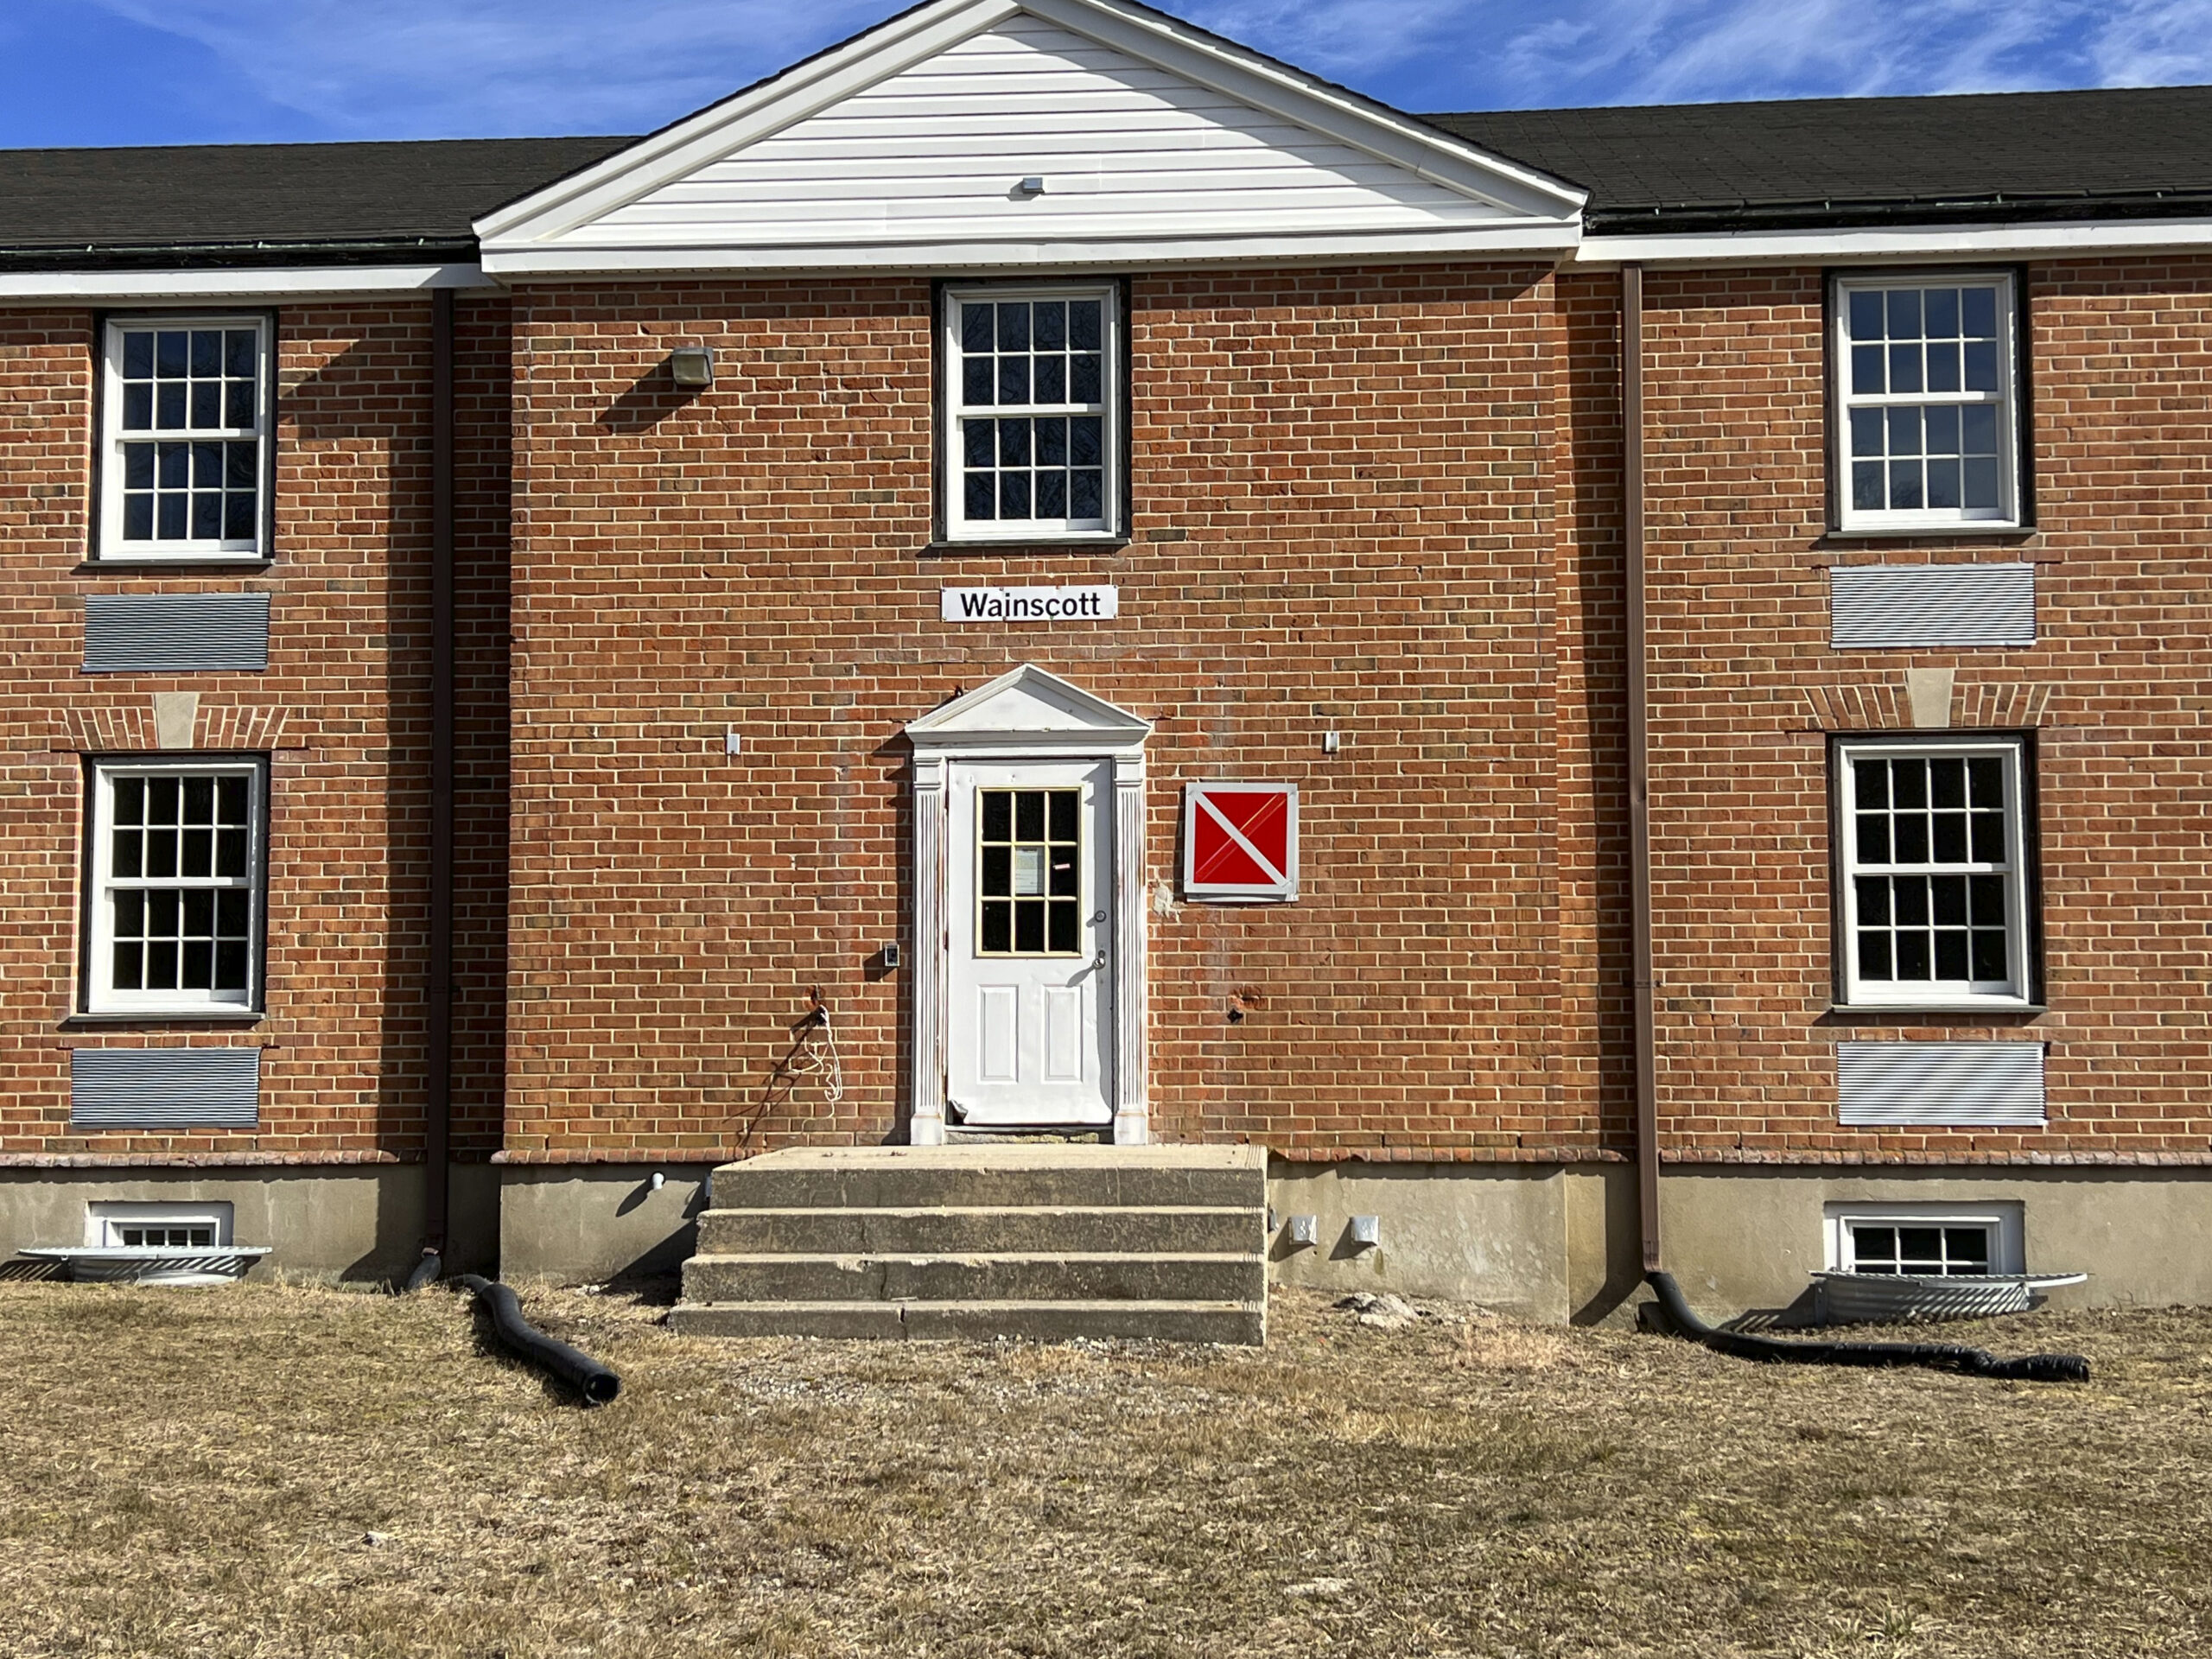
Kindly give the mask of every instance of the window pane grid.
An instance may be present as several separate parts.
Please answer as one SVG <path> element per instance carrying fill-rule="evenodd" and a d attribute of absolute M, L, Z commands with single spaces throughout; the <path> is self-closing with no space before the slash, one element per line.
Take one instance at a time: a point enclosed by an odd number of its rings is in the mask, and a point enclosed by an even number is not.
<path fill-rule="evenodd" d="M 959 521 L 972 524 L 1033 524 L 1052 531 L 1103 529 L 1107 526 L 1109 320 L 1104 296 L 1017 299 L 960 298 L 953 302 L 956 482 Z"/>
<path fill-rule="evenodd" d="M 110 393 L 114 405 L 115 532 L 122 543 L 147 550 L 170 545 L 186 551 L 231 550 L 257 546 L 260 535 L 264 360 L 263 335 L 258 324 L 113 326 Z"/>
<path fill-rule="evenodd" d="M 1990 282 L 1927 287 L 1849 287 L 1843 294 L 1848 500 L 1853 513 L 1908 513 L 1953 518 L 1995 518 L 2007 513 L 2006 283 Z"/>
<path fill-rule="evenodd" d="M 252 849 L 256 787 L 254 778 L 236 771 L 181 771 L 114 774 L 107 779 L 105 889 L 100 894 L 107 948 L 101 988 L 129 997 L 241 1005 L 250 992 L 256 907 Z"/>
<path fill-rule="evenodd" d="M 977 791 L 978 885 L 977 954 L 994 957 L 1066 957 L 1081 955 L 1082 791 L 1069 789 L 984 790 Z"/>
<path fill-rule="evenodd" d="M 2013 849 L 2018 806 L 2007 755 L 1984 753 L 1852 756 L 1848 768 L 1851 794 L 1844 830 L 1850 892 L 1852 966 L 1855 983 L 1881 993 L 1947 988 L 1977 995 L 2016 994 L 2014 942 L 2021 918 Z"/>
<path fill-rule="evenodd" d="M 1986 1224 L 1881 1223 L 1852 1224 L 1853 1268 L 1857 1273 L 1916 1276 L 1987 1275 L 1990 1272 L 1994 1229 Z"/>

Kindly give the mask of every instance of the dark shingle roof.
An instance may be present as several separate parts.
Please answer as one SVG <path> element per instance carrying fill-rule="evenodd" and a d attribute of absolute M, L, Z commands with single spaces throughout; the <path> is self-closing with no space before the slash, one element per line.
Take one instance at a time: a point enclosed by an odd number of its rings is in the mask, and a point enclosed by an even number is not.
<path fill-rule="evenodd" d="M 0 256 L 9 266 L 129 263 L 137 255 L 174 262 L 180 252 L 270 264 L 296 257 L 368 260 L 474 256 L 473 218 L 630 143 L 626 138 L 585 137 L 15 150 L 0 152 Z"/>
<path fill-rule="evenodd" d="M 1591 188 L 1590 232 L 2212 213 L 2212 86 L 2142 90 L 1844 99 L 1446 114 L 1423 118 L 1476 144 Z M 472 219 L 632 143 L 623 137 L 0 151 L 0 269 L 149 264 L 370 261 L 473 257 Z"/>
<path fill-rule="evenodd" d="M 1431 115 L 1423 118 L 1481 147 L 1553 172 L 1592 189 L 1591 232 L 1939 220 L 2171 215 L 2212 210 L 2212 86 L 1929 97 L 1849 99 Z"/>

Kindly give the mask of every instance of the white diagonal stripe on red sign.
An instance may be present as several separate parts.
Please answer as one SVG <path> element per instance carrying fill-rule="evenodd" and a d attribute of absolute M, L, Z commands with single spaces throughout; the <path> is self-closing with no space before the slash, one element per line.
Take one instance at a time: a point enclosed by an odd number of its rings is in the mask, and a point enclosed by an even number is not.
<path fill-rule="evenodd" d="M 1216 807 L 1208 794 L 1202 792 L 1198 795 L 1198 804 L 1214 821 L 1268 875 L 1270 882 L 1282 884 L 1287 878 L 1254 843 L 1243 831 Z"/>

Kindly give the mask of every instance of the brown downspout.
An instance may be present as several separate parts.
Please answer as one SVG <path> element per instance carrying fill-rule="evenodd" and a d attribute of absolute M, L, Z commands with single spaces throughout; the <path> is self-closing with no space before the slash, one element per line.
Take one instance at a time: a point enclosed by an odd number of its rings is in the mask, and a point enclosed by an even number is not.
<path fill-rule="evenodd" d="M 446 1253 L 450 1220 L 455 739 L 454 406 L 454 291 L 439 288 L 432 294 L 432 387 L 430 754 L 427 1007 L 426 1252 Z"/>
<path fill-rule="evenodd" d="M 1622 410 L 1624 435 L 1624 527 L 1632 959 L 1637 1157 L 1643 1258 L 1646 1273 L 1662 1268 L 1649 832 L 1643 365 L 1643 274 L 1640 265 L 1627 263 L 1621 269 Z"/>

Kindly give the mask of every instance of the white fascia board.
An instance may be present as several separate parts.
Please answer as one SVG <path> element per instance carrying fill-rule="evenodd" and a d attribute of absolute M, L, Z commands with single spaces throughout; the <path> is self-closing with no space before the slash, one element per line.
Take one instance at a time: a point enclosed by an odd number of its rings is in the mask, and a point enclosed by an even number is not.
<path fill-rule="evenodd" d="M 2212 248 L 2212 219 L 1904 227 L 1855 227 L 1829 231 L 1745 232 L 1587 236 L 1580 243 L 1573 262 L 1580 266 L 1735 264 L 1865 263 L 2146 252 Z"/>
<path fill-rule="evenodd" d="M 497 283 L 476 264 L 422 265 L 156 270 L 98 270 L 0 273 L 0 304 L 48 301 L 106 302 L 235 300 L 266 301 L 290 297 L 323 297 L 490 288 Z"/>
<path fill-rule="evenodd" d="M 543 244 L 926 60 L 1026 11 L 1411 171 L 1426 181 L 1525 218 L 1577 223 L 1587 194 L 1482 151 L 1386 110 L 1249 54 L 1188 34 L 1165 16 L 1101 0 L 945 0 L 893 20 L 812 61 L 802 65 L 474 222 L 487 270 L 507 269 L 491 257 Z"/>
<path fill-rule="evenodd" d="M 482 249 L 520 245 L 559 235 L 813 114 L 995 25 L 1023 10 L 1016 0 L 944 0 L 908 13 L 734 98 L 723 100 L 582 170 L 480 218 L 474 225 Z"/>
<path fill-rule="evenodd" d="M 1587 200 L 1587 193 L 1487 152 L 1380 105 L 1215 40 L 1198 36 L 1164 14 L 1120 7 L 1107 0 L 1023 0 L 1020 10 L 1418 175 L 1425 181 L 1526 217 L 1574 218 Z"/>
<path fill-rule="evenodd" d="M 811 270 L 1037 271 L 1118 266 L 1151 267 L 1501 258 L 1528 255 L 1550 265 L 1573 254 L 1580 238 L 1575 224 L 1546 219 L 1438 229 L 1156 238 L 812 245 L 720 249 L 524 247 L 512 251 L 486 251 L 483 260 L 486 274 L 503 282 L 534 276 L 677 274 L 741 276 L 762 271 Z"/>

